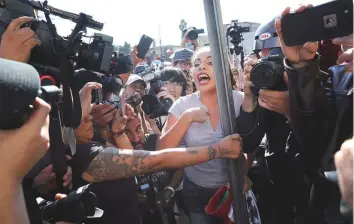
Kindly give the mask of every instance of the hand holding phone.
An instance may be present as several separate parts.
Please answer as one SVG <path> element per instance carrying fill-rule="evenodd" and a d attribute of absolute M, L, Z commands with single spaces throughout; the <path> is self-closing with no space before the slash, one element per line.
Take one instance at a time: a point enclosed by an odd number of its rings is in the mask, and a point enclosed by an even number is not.
<path fill-rule="evenodd" d="M 312 5 L 302 6 L 294 13 L 287 13 L 282 15 L 281 22 L 281 28 L 285 44 L 288 46 L 292 46 L 301 45 L 307 42 L 311 42 L 325 40 L 349 35 L 353 33 L 353 0 L 335 0 L 337 1 L 332 1 L 313 7 Z"/>
<path fill-rule="evenodd" d="M 301 44 L 294 46 L 288 46 L 285 41 L 284 38 L 284 33 L 282 28 L 285 26 L 282 24 L 283 20 L 277 19 L 275 23 L 275 27 L 279 38 L 283 54 L 290 62 L 296 64 L 313 59 L 318 49 L 318 42 L 306 42 L 305 44 Z M 295 10 L 297 14 L 298 13 L 303 12 L 303 11 L 312 7 L 312 5 L 307 5 L 309 6 L 302 6 Z M 290 13 L 290 8 L 288 7 L 283 11 L 282 15 L 282 19 L 283 18 Z"/>
<path fill-rule="evenodd" d="M 142 35 L 141 39 L 140 40 L 138 46 L 137 44 L 138 55 L 137 53 L 138 58 L 143 59 L 144 59 L 144 58 L 148 51 L 153 41 L 154 40 L 150 37 L 146 35 Z"/>

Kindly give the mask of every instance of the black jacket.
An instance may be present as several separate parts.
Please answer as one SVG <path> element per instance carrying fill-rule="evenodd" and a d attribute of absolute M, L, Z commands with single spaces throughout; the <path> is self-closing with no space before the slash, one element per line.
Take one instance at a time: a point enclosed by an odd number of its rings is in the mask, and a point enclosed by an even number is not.
<path fill-rule="evenodd" d="M 328 74 L 320 71 L 319 66 L 319 56 L 317 56 L 305 67 L 298 69 L 292 68 L 289 62 L 285 59 L 285 68 L 287 72 L 289 80 L 288 85 L 289 91 L 290 117 L 292 129 L 301 145 L 302 150 L 301 155 L 301 159 L 304 163 L 307 169 L 312 169 L 325 168 L 326 164 L 334 164 L 331 158 L 346 138 L 352 136 L 353 112 L 353 106 L 352 93 L 349 92 L 353 87 L 353 74 L 345 74 L 343 66 L 335 66 L 331 67 Z"/>

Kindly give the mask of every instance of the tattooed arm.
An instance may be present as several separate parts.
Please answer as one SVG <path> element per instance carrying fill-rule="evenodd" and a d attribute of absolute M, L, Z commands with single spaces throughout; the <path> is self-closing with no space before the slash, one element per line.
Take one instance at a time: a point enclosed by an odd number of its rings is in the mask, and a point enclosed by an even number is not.
<path fill-rule="evenodd" d="M 98 182 L 130 177 L 145 173 L 171 168 L 180 168 L 202 163 L 218 158 L 239 158 L 241 151 L 241 147 L 239 135 L 233 135 L 225 138 L 215 145 L 214 146 L 187 148 L 168 149 L 157 151 L 129 150 L 122 150 L 111 147 L 104 148 L 93 160 L 83 174 L 83 179 L 89 182 Z"/>

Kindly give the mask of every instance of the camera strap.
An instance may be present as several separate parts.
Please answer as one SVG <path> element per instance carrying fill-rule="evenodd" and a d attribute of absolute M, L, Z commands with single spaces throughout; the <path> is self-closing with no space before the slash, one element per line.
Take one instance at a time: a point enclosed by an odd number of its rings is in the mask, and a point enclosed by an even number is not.
<path fill-rule="evenodd" d="M 50 116 L 49 132 L 51 145 L 49 149 L 49 153 L 52 165 L 53 165 L 53 170 L 56 175 L 56 181 L 58 189 L 58 192 L 65 193 L 68 191 L 62 186 L 63 182 L 63 177 L 67 170 L 67 159 L 66 159 L 64 143 L 62 137 L 63 136 L 62 131 L 61 120 L 59 108 L 57 102 L 52 102 Z"/>

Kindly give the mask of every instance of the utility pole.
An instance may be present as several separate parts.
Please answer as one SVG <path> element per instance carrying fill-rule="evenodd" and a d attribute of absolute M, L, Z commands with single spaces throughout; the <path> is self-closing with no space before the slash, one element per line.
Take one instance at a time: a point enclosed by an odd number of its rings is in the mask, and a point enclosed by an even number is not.
<path fill-rule="evenodd" d="M 220 0 L 203 0 L 206 19 L 208 35 L 209 36 L 213 65 L 215 74 L 216 84 L 221 122 L 223 135 L 226 136 L 232 134 L 237 133 L 237 126 L 230 78 L 230 70 L 227 57 L 226 43 L 221 11 Z M 229 180 L 231 187 L 232 202 L 234 219 L 236 224 L 249 224 L 246 201 L 243 192 L 243 182 L 242 168 L 240 159 L 232 160 L 228 160 L 229 170 Z"/>
<path fill-rule="evenodd" d="M 158 26 L 159 39 L 160 47 L 160 53 L 161 51 L 160 58 L 164 57 L 163 56 L 163 52 L 162 41 L 161 32 L 160 23 Z"/>

